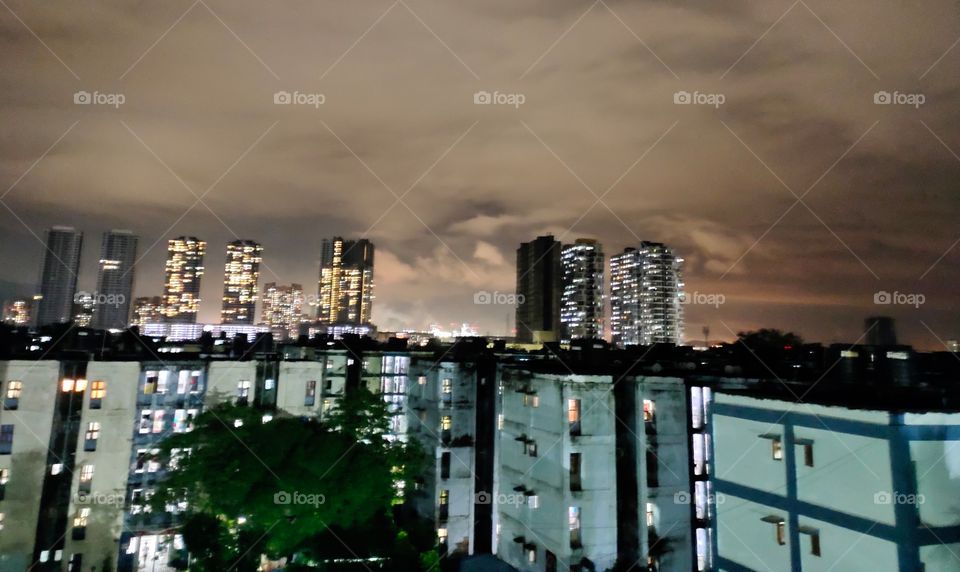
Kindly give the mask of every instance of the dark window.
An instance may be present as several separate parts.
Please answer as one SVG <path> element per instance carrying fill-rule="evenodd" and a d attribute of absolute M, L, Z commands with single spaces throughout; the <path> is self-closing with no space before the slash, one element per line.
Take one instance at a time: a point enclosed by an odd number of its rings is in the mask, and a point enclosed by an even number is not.
<path fill-rule="evenodd" d="M 646 454 L 646 463 L 647 485 L 650 487 L 655 487 L 659 486 L 658 475 L 658 459 L 655 453 L 651 449 L 647 449 Z"/>
<path fill-rule="evenodd" d="M 304 403 L 305 406 L 311 406 L 315 405 L 316 395 L 316 380 L 309 380 L 306 384 Z"/>
<path fill-rule="evenodd" d="M 581 453 L 570 453 L 570 491 L 582 491 L 581 468 Z"/>
<path fill-rule="evenodd" d="M 441 459 L 440 468 L 441 478 L 446 479 L 450 477 L 451 456 L 451 452 L 445 452 L 441 454 Z"/>
<path fill-rule="evenodd" d="M 6 424 L 4 425 L 0 425 L 0 454 L 11 454 L 14 434 L 14 426 L 11 424 Z"/>

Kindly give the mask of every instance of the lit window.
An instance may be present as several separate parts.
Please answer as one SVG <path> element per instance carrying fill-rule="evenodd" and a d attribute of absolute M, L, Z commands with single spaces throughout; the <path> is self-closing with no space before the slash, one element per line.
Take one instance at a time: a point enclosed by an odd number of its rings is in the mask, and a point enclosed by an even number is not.
<path fill-rule="evenodd" d="M 82 379 L 77 379 L 74 385 L 74 391 L 79 393 L 85 391 L 89 382 L 84 378 L 80 378 Z"/>
<path fill-rule="evenodd" d="M 452 428 L 452 417 L 448 415 L 441 416 L 441 430 L 446 431 L 450 431 Z"/>
<path fill-rule="evenodd" d="M 452 380 L 448 378 L 444 378 L 442 381 L 442 393 L 447 394 L 452 393 Z"/>
<path fill-rule="evenodd" d="M 75 518 L 73 523 L 74 527 L 83 527 L 87 526 L 91 510 L 87 507 L 83 507 L 85 508 L 80 508 Z"/>
<path fill-rule="evenodd" d="M 146 434 L 150 433 L 151 429 L 152 410 L 143 410 L 140 415 L 139 427 L 138 432 L 141 434 Z"/>
<path fill-rule="evenodd" d="M 266 379 L 264 382 L 264 389 L 266 390 L 270 390 L 274 389 L 275 385 L 275 380 L 273 379 Z"/>
<path fill-rule="evenodd" d="M 92 481 L 94 473 L 94 464 L 84 464 L 81 468 L 79 479 L 79 493 L 89 493 L 91 490 Z"/>
<path fill-rule="evenodd" d="M 61 392 L 70 392 L 74 391 L 75 380 L 70 378 L 64 378 L 61 383 Z"/>
<path fill-rule="evenodd" d="M 774 434 L 768 433 L 758 436 L 763 439 L 769 439 L 771 442 L 771 454 L 773 460 L 783 460 L 783 455 L 782 440 L 780 434 Z"/>
<path fill-rule="evenodd" d="M 575 424 L 579 424 L 581 420 L 581 400 L 577 399 L 568 399 L 568 406 L 567 410 L 568 420 L 572 428 Z"/>
<path fill-rule="evenodd" d="M 646 503 L 646 523 L 648 527 L 654 527 L 655 519 L 654 511 L 654 507 L 653 503 Z"/>
<path fill-rule="evenodd" d="M 539 499 L 538 495 L 532 494 L 527 496 L 527 504 L 530 509 L 539 509 Z"/>
<path fill-rule="evenodd" d="M 99 422 L 89 422 L 84 436 L 85 443 L 84 446 L 85 451 L 96 451 L 97 441 L 100 434 L 101 426 Z"/>
<path fill-rule="evenodd" d="M 0 486 L 5 485 L 9 482 L 9 477 L 10 471 L 8 468 L 0 469 Z"/>
<path fill-rule="evenodd" d="M 527 548 L 527 558 L 528 562 L 532 564 L 537 562 L 537 549 L 534 547 L 531 548 Z"/>
<path fill-rule="evenodd" d="M 655 403 L 651 400 L 643 400 L 643 405 L 644 421 L 651 424 L 655 419 Z"/>
<path fill-rule="evenodd" d="M 421 376 L 423 375 L 419 376 L 418 377 L 418 384 L 420 385 L 424 385 L 427 383 L 427 379 L 426 376 Z"/>
<path fill-rule="evenodd" d="M 250 391 L 251 386 L 251 382 L 247 380 L 240 380 L 237 385 L 237 396 L 239 400 L 248 399 Z"/>
<path fill-rule="evenodd" d="M 145 371 L 145 380 L 143 394 L 152 394 L 156 392 L 158 383 L 158 371 Z"/>
<path fill-rule="evenodd" d="M 498 414 L 498 421 L 497 426 L 498 424 L 498 430 L 502 430 L 504 426 L 504 416 L 501 412 L 501 414 Z"/>
<path fill-rule="evenodd" d="M 5 515 L 4 513 L 0 513 L 0 530 L 1 532 L 4 528 Z"/>
<path fill-rule="evenodd" d="M 568 507 L 568 526 L 570 537 L 570 543 L 572 548 L 578 548 L 582 545 L 581 532 L 581 508 L 576 506 Z"/>
<path fill-rule="evenodd" d="M 7 402 L 3 405 L 8 409 L 16 409 L 20 399 L 20 394 L 23 390 L 23 381 L 12 381 L 7 384 Z"/>
<path fill-rule="evenodd" d="M 90 386 L 90 407 L 94 409 L 99 409 L 106 392 L 106 382 L 101 380 L 94 380 Z"/>
<path fill-rule="evenodd" d="M 177 388 L 177 394 L 181 395 L 187 393 L 189 387 L 190 371 L 188 370 L 181 370 L 178 375 Z"/>
<path fill-rule="evenodd" d="M 152 433 L 159 433 L 163 432 L 164 428 L 164 410 L 155 410 L 153 414 L 153 418 Z"/>
<path fill-rule="evenodd" d="M 785 522 L 783 518 L 775 515 L 769 515 L 760 519 L 764 522 L 769 523 L 774 525 L 775 535 L 775 539 L 778 545 L 786 545 L 786 535 Z"/>

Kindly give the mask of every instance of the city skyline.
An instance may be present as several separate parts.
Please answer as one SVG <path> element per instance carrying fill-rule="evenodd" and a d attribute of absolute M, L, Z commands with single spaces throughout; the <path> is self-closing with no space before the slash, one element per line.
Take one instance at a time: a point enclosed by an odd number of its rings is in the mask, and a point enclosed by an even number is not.
<path fill-rule="evenodd" d="M 958 334 L 958 308 L 952 292 L 959 279 L 955 187 L 959 141 L 952 101 L 960 52 L 952 48 L 960 31 L 953 2 L 931 2 L 918 9 L 897 5 L 778 4 L 739 1 L 721 7 L 697 3 L 522 6 L 496 2 L 477 8 L 426 5 L 337 7 L 334 27 L 321 7 L 297 15 L 250 3 L 210 7 L 229 30 L 200 6 L 173 4 L 104 14 L 27 4 L 2 17 L 17 33 L 2 60 L 9 103 L 3 110 L 8 161 L 0 168 L 6 208 L 0 231 L 0 258 L 7 262 L 0 298 L 30 294 L 44 228 L 67 223 L 94 237 L 111 228 L 132 228 L 141 238 L 137 295 L 153 295 L 163 257 L 154 241 L 195 234 L 215 245 L 251 236 L 275 254 L 262 277 L 281 283 L 313 283 L 319 235 L 366 237 L 379 244 L 377 322 L 384 329 L 468 320 L 487 332 L 502 332 L 509 310 L 472 305 L 474 291 L 512 291 L 514 246 L 537 235 L 595 238 L 611 253 L 645 238 L 674 245 L 686 258 L 689 291 L 726 296 L 724 307 L 696 306 L 686 312 L 692 332 L 707 324 L 717 339 L 732 339 L 730 332 L 766 326 L 794 330 L 811 339 L 834 341 L 858 336 L 857 323 L 878 311 L 898 318 L 903 339 L 932 350 Z M 877 292 L 923 293 L 924 306 L 873 304 Z M 275 93 L 325 94 L 318 105 L 275 104 Z M 84 104 L 83 93 L 125 95 L 123 105 Z M 220 272 L 211 266 L 201 298 L 218 299 Z M 89 257 L 83 261 L 80 290 L 96 288 Z M 383 64 L 399 41 L 405 48 L 395 67 Z M 923 105 L 900 105 L 904 94 L 924 94 Z M 203 306 L 201 321 L 215 321 L 219 308 Z M 489 29 L 508 50 L 492 50 Z"/>

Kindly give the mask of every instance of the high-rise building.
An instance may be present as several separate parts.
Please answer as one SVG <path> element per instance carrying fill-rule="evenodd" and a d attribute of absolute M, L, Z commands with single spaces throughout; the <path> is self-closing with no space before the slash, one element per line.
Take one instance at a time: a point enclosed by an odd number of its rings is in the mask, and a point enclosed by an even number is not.
<path fill-rule="evenodd" d="M 73 316 L 72 320 L 77 328 L 87 328 L 91 327 L 93 322 L 96 304 L 96 296 L 86 291 L 80 291 L 75 295 L 73 309 Z"/>
<path fill-rule="evenodd" d="M 287 337 L 297 337 L 299 330 L 299 325 L 302 319 L 304 296 L 301 284 L 279 285 L 272 281 L 264 286 L 262 301 L 262 322 L 271 327 L 271 330 Z"/>
<path fill-rule="evenodd" d="M 618 346 L 635 345 L 640 343 L 640 298 L 641 264 L 639 254 L 636 248 L 627 248 L 621 253 L 610 258 L 610 272 L 611 330 L 613 343 Z"/>
<path fill-rule="evenodd" d="M 149 297 L 137 297 L 134 302 L 131 324 L 142 329 L 147 323 L 159 323 L 164 321 L 163 306 L 163 297 L 159 296 L 151 296 Z"/>
<path fill-rule="evenodd" d="M 30 324 L 31 320 L 31 301 L 27 299 L 15 299 L 5 302 L 3 310 L 3 320 L 5 324 L 16 326 L 25 326 Z"/>
<path fill-rule="evenodd" d="M 225 267 L 223 302 L 221 317 L 221 324 L 253 324 L 255 317 L 255 308 L 258 295 L 259 267 L 262 260 L 263 247 L 259 243 L 248 240 L 236 240 L 227 244 L 227 253 Z"/>
<path fill-rule="evenodd" d="M 517 250 L 516 281 L 517 302 L 516 315 L 516 337 L 518 341 L 527 343 L 555 341 L 559 336 L 562 275 L 561 266 L 561 244 L 551 235 L 546 235 L 521 245 Z"/>
<path fill-rule="evenodd" d="M 55 226 L 47 231 L 45 249 L 40 278 L 40 299 L 35 322 L 39 326 L 56 323 L 66 323 L 73 319 L 73 307 L 80 264 L 83 234 L 71 227 Z"/>
<path fill-rule="evenodd" d="M 123 329 L 129 324 L 138 237 L 128 230 L 111 230 L 103 234 L 99 264 L 92 326 L 99 329 Z"/>
<path fill-rule="evenodd" d="M 368 239 L 352 240 L 345 240 L 340 237 L 324 239 L 322 244 L 318 302 L 318 320 L 327 324 L 340 323 L 366 324 L 370 323 L 373 298 L 374 245 Z"/>
<path fill-rule="evenodd" d="M 593 338 L 598 339 L 603 336 L 604 290 L 603 278 L 605 261 L 601 245 L 597 241 L 589 239 L 577 239 L 575 243 L 563 246 L 561 254 L 561 260 L 563 276 L 563 287 L 561 301 L 561 336 L 564 341 L 583 338 Z"/>
<path fill-rule="evenodd" d="M 204 271 L 203 260 L 207 243 L 194 237 L 182 236 L 168 241 L 168 258 L 166 264 L 166 276 L 164 288 L 163 305 L 164 320 L 168 322 L 176 322 L 195 323 L 199 306 L 201 281 Z"/>
<path fill-rule="evenodd" d="M 681 271 L 683 259 L 676 256 L 671 248 L 663 244 L 643 241 L 638 248 L 626 248 L 622 254 L 611 257 L 611 324 L 614 342 L 618 345 L 665 343 L 680 344 L 683 338 L 683 285 Z"/>

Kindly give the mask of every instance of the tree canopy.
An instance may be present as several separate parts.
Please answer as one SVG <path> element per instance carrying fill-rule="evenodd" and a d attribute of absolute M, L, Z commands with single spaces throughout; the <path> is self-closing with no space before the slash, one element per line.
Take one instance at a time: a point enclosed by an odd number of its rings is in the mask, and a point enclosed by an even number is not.
<path fill-rule="evenodd" d="M 223 561 L 259 559 L 261 552 L 271 558 L 290 557 L 307 561 L 324 557 L 324 545 L 343 542 L 338 537 L 350 536 L 358 545 L 345 546 L 347 554 L 363 553 L 365 557 L 377 552 L 350 531 L 377 530 L 382 534 L 400 535 L 391 517 L 399 482 L 409 480 L 421 455 L 404 444 L 383 439 L 389 420 L 385 402 L 380 397 L 362 389 L 343 399 L 336 411 L 325 420 L 295 417 L 279 412 L 265 423 L 262 410 L 227 404 L 215 407 L 197 417 L 193 431 L 173 435 L 163 441 L 160 456 L 173 462 L 151 501 L 157 509 L 185 500 L 187 508 L 181 519 L 185 543 L 200 570 L 222 570 Z M 391 543 L 382 537 L 365 539 L 379 544 L 382 552 L 390 552 Z M 251 569 L 240 563 L 237 570 Z"/>

